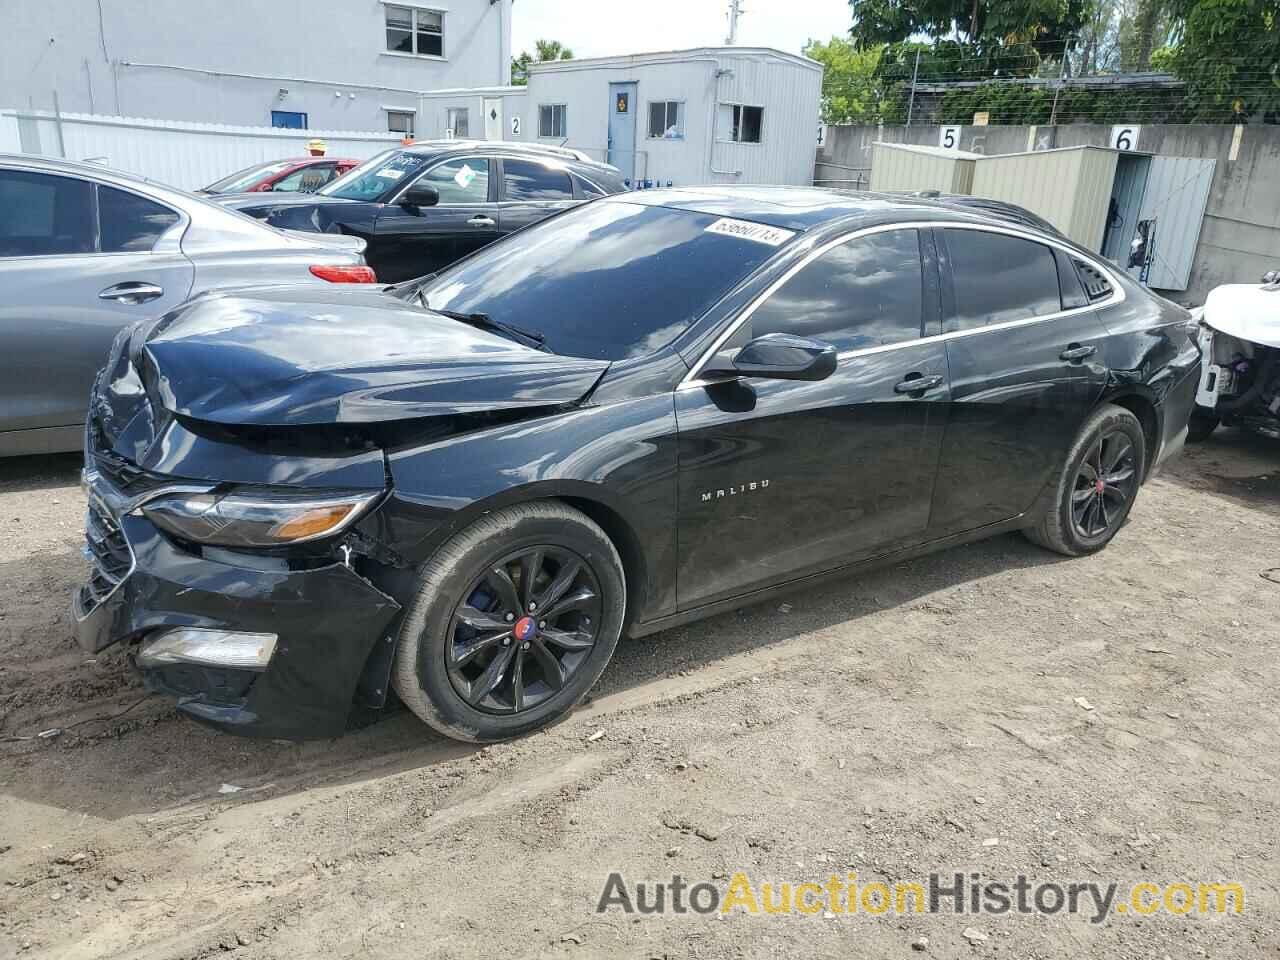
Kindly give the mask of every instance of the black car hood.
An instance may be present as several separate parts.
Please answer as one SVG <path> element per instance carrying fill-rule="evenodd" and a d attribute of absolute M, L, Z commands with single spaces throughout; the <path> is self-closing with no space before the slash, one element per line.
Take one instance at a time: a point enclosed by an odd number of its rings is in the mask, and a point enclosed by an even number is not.
<path fill-rule="evenodd" d="M 406 419 L 560 405 L 577 401 L 590 391 L 610 364 L 606 361 L 551 355 L 398 300 L 378 288 L 336 285 L 332 288 L 278 287 L 201 296 L 165 316 L 146 332 L 143 346 L 154 391 L 168 410 L 186 417 L 228 425 L 299 425 L 329 423 L 374 423 Z"/>

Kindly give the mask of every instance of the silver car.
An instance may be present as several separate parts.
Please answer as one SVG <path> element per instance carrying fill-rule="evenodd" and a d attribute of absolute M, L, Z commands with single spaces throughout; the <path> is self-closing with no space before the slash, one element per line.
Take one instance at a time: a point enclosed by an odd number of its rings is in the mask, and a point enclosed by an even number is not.
<path fill-rule="evenodd" d="M 364 240 L 338 235 L 295 234 L 279 230 L 191 194 L 96 166 L 31 156 L 0 154 L 0 456 L 80 449 L 90 387 L 119 329 L 137 320 L 160 315 L 198 293 L 219 288 L 279 283 L 372 282 L 374 278 L 363 259 Z"/>

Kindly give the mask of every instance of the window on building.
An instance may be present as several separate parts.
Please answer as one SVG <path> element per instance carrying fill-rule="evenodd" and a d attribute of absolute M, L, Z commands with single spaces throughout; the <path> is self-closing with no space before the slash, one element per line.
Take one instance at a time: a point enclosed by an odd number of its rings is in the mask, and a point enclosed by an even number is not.
<path fill-rule="evenodd" d="M 453 131 L 454 138 L 469 138 L 469 113 L 468 108 L 447 108 L 447 115 L 446 128 Z"/>
<path fill-rule="evenodd" d="M 563 170 L 523 160 L 503 159 L 505 199 L 514 201 L 527 200 L 573 200 L 572 183 L 567 173 Z"/>
<path fill-rule="evenodd" d="M 94 252 L 91 187 L 87 182 L 65 177 L 15 171 L 0 171 L 0 209 L 5 213 L 0 219 L 0 257 L 45 256 Z"/>
<path fill-rule="evenodd" d="M 911 228 L 867 235 L 836 246 L 799 271 L 783 285 L 751 316 L 751 338 L 775 332 L 819 339 L 834 345 L 841 350 L 860 349 L 916 339 L 921 336 L 923 293 L 923 277 L 918 232 Z"/>
<path fill-rule="evenodd" d="M 552 105 L 539 105 L 539 127 L 538 136 L 549 138 L 567 138 L 567 124 L 566 120 L 567 106 L 562 104 Z"/>
<path fill-rule="evenodd" d="M 179 221 L 179 215 L 171 209 L 148 199 L 126 191 L 100 185 L 98 189 L 101 251 L 105 253 L 122 252 L 149 252 L 163 233 Z"/>
<path fill-rule="evenodd" d="M 444 11 L 386 5 L 386 26 L 387 50 L 391 52 L 440 57 L 444 57 Z"/>
<path fill-rule="evenodd" d="M 271 110 L 271 126 L 276 128 L 297 129 L 306 129 L 308 125 L 307 114 L 302 112 Z"/>
<path fill-rule="evenodd" d="M 424 174 L 418 182 L 431 185 L 438 190 L 440 204 L 471 204 L 488 202 L 490 162 L 484 159 L 468 158 L 450 161 L 436 166 Z"/>
<path fill-rule="evenodd" d="M 387 110 L 387 128 L 389 132 L 400 133 L 412 138 L 415 134 L 415 116 L 414 112 Z"/>
<path fill-rule="evenodd" d="M 1007 235 L 976 230 L 947 229 L 947 246 L 951 260 L 955 302 L 955 317 L 948 322 L 947 329 L 972 329 L 992 324 L 1056 313 L 1062 309 L 1057 266 L 1052 251 L 1045 245 Z"/>
<path fill-rule="evenodd" d="M 677 101 L 655 101 L 649 103 L 649 120 L 648 137 L 665 139 L 680 138 L 684 137 L 684 103 Z"/>
<path fill-rule="evenodd" d="M 763 107 L 721 103 L 719 107 L 719 139 L 744 143 L 758 143 L 762 142 Z"/>

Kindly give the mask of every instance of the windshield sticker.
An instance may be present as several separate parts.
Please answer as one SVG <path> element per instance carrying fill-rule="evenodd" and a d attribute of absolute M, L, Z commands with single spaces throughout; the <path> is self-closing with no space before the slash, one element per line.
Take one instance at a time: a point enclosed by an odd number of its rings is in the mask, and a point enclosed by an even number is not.
<path fill-rule="evenodd" d="M 463 189 L 468 188 L 477 176 L 477 172 L 464 163 L 461 169 L 458 170 L 453 179 L 458 186 Z"/>
<path fill-rule="evenodd" d="M 752 241 L 776 247 L 791 239 L 796 233 L 793 231 L 752 222 L 727 218 L 721 218 L 707 227 L 705 231 Z"/>
<path fill-rule="evenodd" d="M 393 180 L 398 180 L 404 175 L 404 171 L 390 168 L 386 168 L 377 172 L 376 177 L 385 178 Z"/>

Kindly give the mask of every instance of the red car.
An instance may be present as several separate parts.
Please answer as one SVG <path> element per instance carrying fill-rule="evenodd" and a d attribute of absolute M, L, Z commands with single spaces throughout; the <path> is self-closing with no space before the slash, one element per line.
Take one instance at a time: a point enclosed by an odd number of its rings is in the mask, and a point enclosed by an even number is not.
<path fill-rule="evenodd" d="M 353 159 L 312 156 L 266 162 L 242 169 L 197 191 L 204 194 L 229 194 L 253 192 L 298 192 L 311 193 L 357 166 L 362 162 Z"/>

